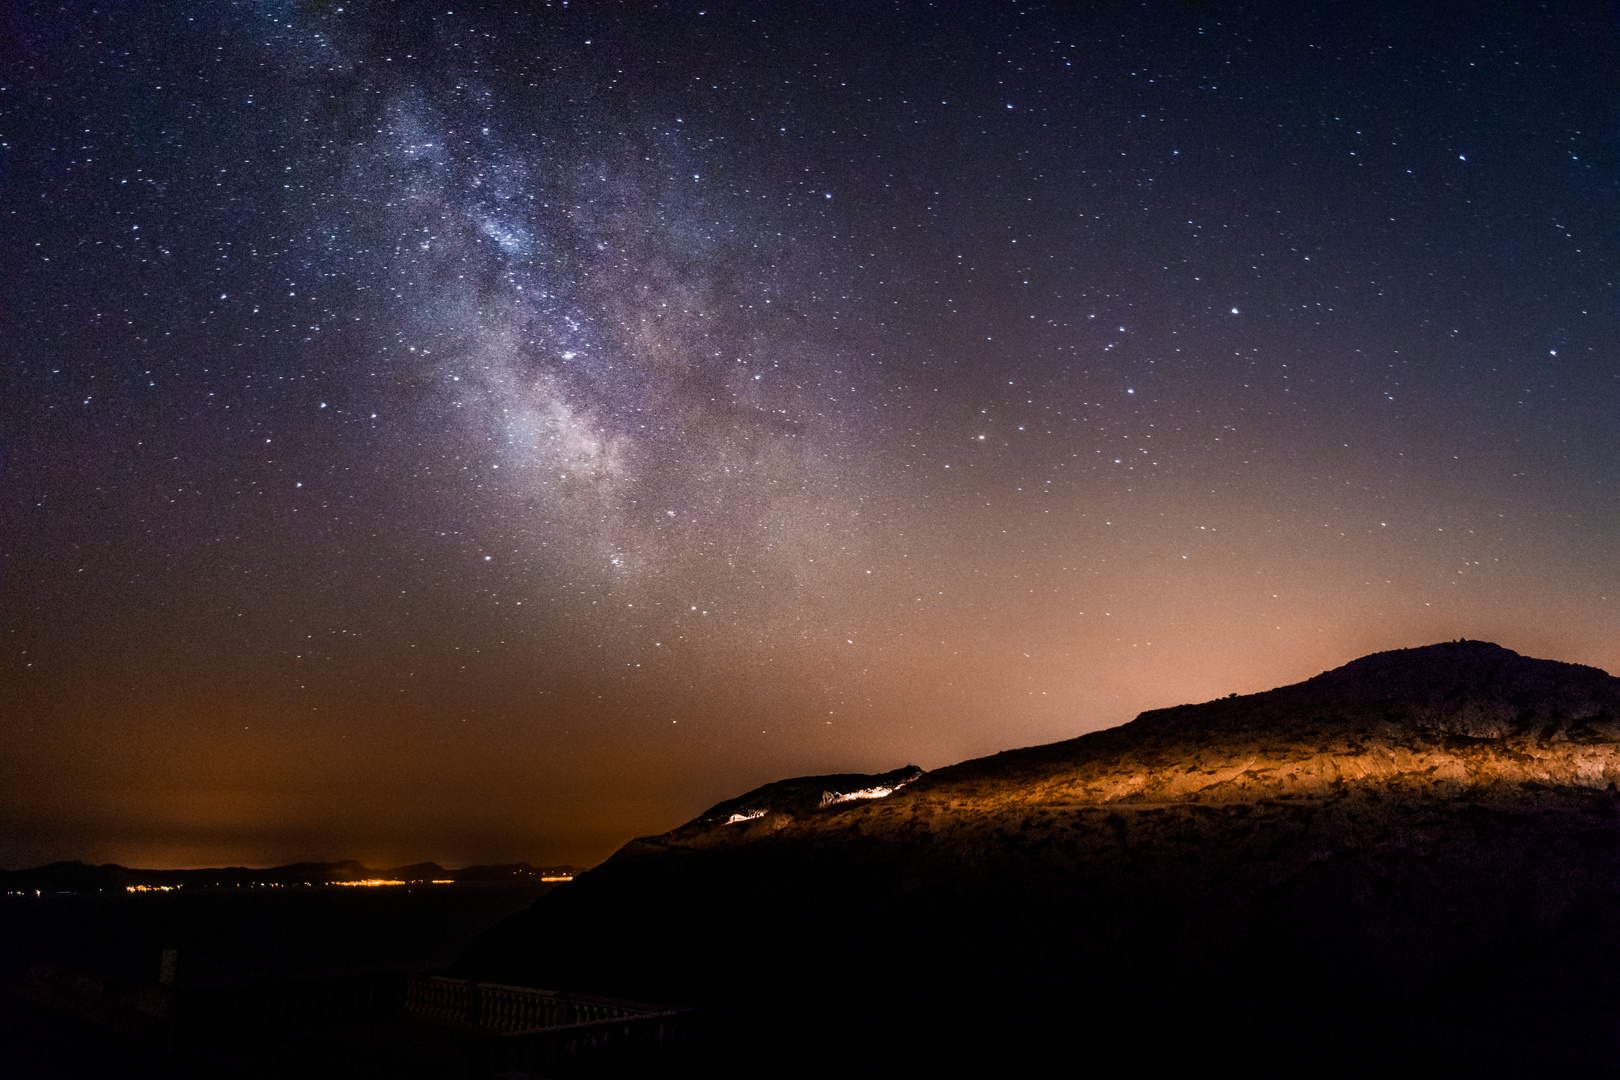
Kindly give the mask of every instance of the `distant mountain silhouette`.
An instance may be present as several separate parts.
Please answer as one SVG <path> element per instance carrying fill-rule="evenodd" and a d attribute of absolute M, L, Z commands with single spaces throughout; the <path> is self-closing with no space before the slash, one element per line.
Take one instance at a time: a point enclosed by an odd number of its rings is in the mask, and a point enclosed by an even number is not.
<path fill-rule="evenodd" d="M 1620 1068 L 1620 714 L 1620 680 L 1594 668 L 1527 658 L 1489 643 L 1462 641 L 1372 655 L 1291 687 L 1145 713 L 1122 727 L 915 775 L 812 777 L 766 785 L 663 835 L 630 842 L 611 859 L 480 937 L 456 969 L 482 979 L 708 1006 L 720 1027 L 718 1069 L 771 1075 L 993 1073 L 1060 1060 L 1079 1068 L 1226 1071 L 1255 1075 L 1365 1071 L 1388 1062 L 1491 1074 Z"/>
<path fill-rule="evenodd" d="M 571 867 L 538 868 L 525 863 L 469 867 L 450 871 L 430 861 L 391 869 L 370 869 L 354 859 L 334 862 L 305 862 L 269 868 L 228 867 L 186 870 L 136 869 L 115 864 L 89 865 L 78 861 L 58 862 L 27 870 L 0 871 L 0 894 L 15 892 L 70 893 L 120 892 L 132 887 L 182 887 L 194 889 L 245 887 L 268 885 L 320 885 L 376 879 L 410 882 L 446 881 L 461 882 L 498 882 L 572 875 L 578 869 Z"/>

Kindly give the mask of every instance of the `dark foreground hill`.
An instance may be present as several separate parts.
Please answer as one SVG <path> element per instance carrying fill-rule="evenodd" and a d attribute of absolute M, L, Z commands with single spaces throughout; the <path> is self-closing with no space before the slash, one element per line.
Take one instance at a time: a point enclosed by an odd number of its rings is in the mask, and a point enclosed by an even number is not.
<path fill-rule="evenodd" d="M 1620 1054 L 1620 681 L 1597 669 L 1528 658 L 1484 642 L 1459 642 L 1372 655 L 1302 683 L 1259 694 L 1146 713 L 1122 727 L 934 771 L 788 780 L 731 801 L 664 835 L 641 840 L 478 939 L 457 967 L 482 979 L 708 1006 L 718 1027 L 716 1070 L 756 1075 L 1001 1074 L 1028 1064 L 1259 1075 L 1383 1072 L 1395 1064 L 1488 1075 L 1616 1071 Z"/>

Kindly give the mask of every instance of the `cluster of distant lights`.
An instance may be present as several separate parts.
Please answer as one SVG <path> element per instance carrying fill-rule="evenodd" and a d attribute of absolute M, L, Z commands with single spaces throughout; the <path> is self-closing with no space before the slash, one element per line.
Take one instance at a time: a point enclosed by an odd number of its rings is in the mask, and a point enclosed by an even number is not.
<path fill-rule="evenodd" d="M 357 886 L 371 887 L 431 884 L 435 885 L 456 884 L 456 879 L 437 879 L 421 880 L 369 878 L 349 881 L 288 883 L 282 882 L 262 882 L 246 884 L 246 888 L 285 888 L 312 887 L 320 885 Z M 162 885 L 133 884 L 124 886 L 127 893 L 160 893 L 174 892 L 184 888 L 184 884 Z M 539 880 L 544 883 L 568 882 L 574 878 L 571 874 L 542 875 Z M 10 890 L 4 895 L 13 896 L 42 896 L 48 893 L 43 890 Z M 69 890 L 54 890 L 53 895 L 69 895 L 74 894 Z M 232 887 L 244 887 L 240 882 Z"/>
<path fill-rule="evenodd" d="M 358 880 L 332 882 L 331 884 L 343 886 L 393 886 L 413 884 L 454 884 L 456 879 L 432 879 L 425 882 L 419 879 L 412 881 L 400 879 L 362 879 Z M 542 875 L 539 880 L 543 882 L 563 882 L 572 880 L 572 875 Z"/>

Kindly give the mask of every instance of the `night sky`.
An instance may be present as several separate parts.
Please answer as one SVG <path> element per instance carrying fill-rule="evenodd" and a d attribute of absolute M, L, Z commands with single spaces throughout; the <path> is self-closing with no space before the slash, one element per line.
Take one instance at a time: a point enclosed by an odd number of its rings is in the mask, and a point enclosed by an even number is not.
<path fill-rule="evenodd" d="M 0 866 L 73 858 L 161 867 L 359 857 L 370 864 L 598 861 L 631 836 L 667 830 L 723 798 L 785 775 L 939 765 L 1122 723 L 1140 710 L 1291 683 L 1369 652 L 1464 637 L 1620 672 L 1620 16 L 1613 5 L 1124 4 L 376 4 L 267 2 L 6 4 L 0 41 Z"/>

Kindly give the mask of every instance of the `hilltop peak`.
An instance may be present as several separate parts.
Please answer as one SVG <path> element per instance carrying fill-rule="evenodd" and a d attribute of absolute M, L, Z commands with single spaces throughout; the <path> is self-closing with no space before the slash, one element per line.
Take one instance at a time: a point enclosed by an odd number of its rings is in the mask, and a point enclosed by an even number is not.
<path fill-rule="evenodd" d="M 1255 694 L 1145 712 L 1122 730 L 1158 734 L 1269 729 L 1293 732 L 1399 730 L 1477 738 L 1500 738 L 1512 735 L 1565 736 L 1620 724 L 1620 680 L 1597 668 L 1529 657 L 1486 641 L 1463 640 L 1370 654 L 1297 684 Z"/>

